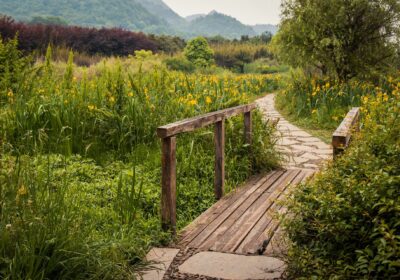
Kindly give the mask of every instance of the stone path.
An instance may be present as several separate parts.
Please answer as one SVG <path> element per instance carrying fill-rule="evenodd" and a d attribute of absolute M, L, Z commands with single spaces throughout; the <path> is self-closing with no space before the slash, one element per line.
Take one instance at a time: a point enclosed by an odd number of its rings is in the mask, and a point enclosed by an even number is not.
<path fill-rule="evenodd" d="M 143 275 L 145 280 L 193 279 L 194 280 L 202 279 L 206 280 L 229 279 L 243 280 L 248 279 L 281 279 L 283 273 L 285 268 L 285 264 L 277 258 L 272 257 L 277 255 L 273 249 L 270 253 L 267 249 L 263 256 L 239 255 L 217 252 L 205 252 L 199 249 L 187 248 L 182 248 L 178 250 L 167 251 L 162 248 L 153 248 L 148 256 L 148 260 L 161 262 L 158 267 L 159 271 L 151 271 Z M 284 155 L 284 162 L 283 167 L 286 169 L 297 169 L 318 170 L 324 161 L 332 158 L 332 150 L 331 146 L 288 122 L 283 117 L 275 108 L 274 103 L 275 95 L 271 94 L 256 101 L 266 120 L 276 123 L 279 135 L 278 150 Z M 271 244 L 276 243 L 277 251 L 281 250 L 282 240 L 279 234 L 275 234 Z"/>
<path fill-rule="evenodd" d="M 257 100 L 260 109 L 263 113 L 266 120 L 276 122 L 278 131 L 281 137 L 278 143 L 278 150 L 283 153 L 285 162 L 283 167 L 290 168 L 319 169 L 324 161 L 332 158 L 332 147 L 294 125 L 289 123 L 275 108 L 274 103 L 275 95 L 271 94 Z"/>

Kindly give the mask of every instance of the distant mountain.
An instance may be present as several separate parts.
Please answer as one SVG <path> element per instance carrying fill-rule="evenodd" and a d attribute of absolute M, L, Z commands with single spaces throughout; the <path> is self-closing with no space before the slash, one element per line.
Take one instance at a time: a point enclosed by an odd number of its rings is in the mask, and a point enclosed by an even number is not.
<path fill-rule="evenodd" d="M 259 24 L 251 26 L 256 33 L 258 34 L 256 35 L 261 35 L 263 33 L 267 31 L 274 35 L 278 32 L 278 27 L 277 25 L 267 24 Z"/>
<path fill-rule="evenodd" d="M 186 21 L 185 19 L 180 16 L 175 12 L 161 0 L 140 0 L 140 4 L 148 10 L 151 14 L 155 15 L 159 18 L 161 18 L 168 22 L 170 25 L 174 26 L 179 27 L 179 25 L 185 26 L 187 22 Z"/>
<path fill-rule="evenodd" d="M 257 35 L 255 31 L 249 26 L 243 24 L 235 18 L 213 11 L 205 16 L 196 18 L 190 22 L 189 28 L 190 32 L 196 34 L 204 36 L 215 36 L 219 35 L 230 39 L 237 38 L 243 35 L 253 36 Z"/>
<path fill-rule="evenodd" d="M 184 18 L 180 16 L 161 0 L 83 0 L 0 0 L 0 14 L 5 14 L 11 16 L 17 20 L 29 22 L 60 22 L 72 25 L 98 27 L 119 27 L 130 30 L 137 31 L 142 31 L 148 33 L 178 35 L 182 37 L 188 38 L 201 35 L 204 36 L 214 36 L 219 35 L 230 39 L 239 38 L 243 35 L 254 36 L 268 30 L 274 30 L 272 25 L 258 25 L 251 27 L 243 24 L 235 18 L 213 11 L 208 14 L 200 14 L 194 15 Z"/>
<path fill-rule="evenodd" d="M 76 25 L 100 27 L 120 27 L 133 30 L 157 30 L 161 32 L 163 30 L 168 31 L 168 25 L 165 20 L 151 13 L 136 0 L 116 0 L 112 1 L 106 0 L 87 0 L 83 1 L 79 0 L 0 0 L 0 13 L 11 16 L 18 20 L 29 21 L 36 16 L 55 16 L 63 19 L 72 25 Z"/>
<path fill-rule="evenodd" d="M 192 15 L 185 17 L 186 20 L 190 22 L 191 21 L 195 20 L 202 17 L 204 17 L 208 14 L 196 14 Z"/>

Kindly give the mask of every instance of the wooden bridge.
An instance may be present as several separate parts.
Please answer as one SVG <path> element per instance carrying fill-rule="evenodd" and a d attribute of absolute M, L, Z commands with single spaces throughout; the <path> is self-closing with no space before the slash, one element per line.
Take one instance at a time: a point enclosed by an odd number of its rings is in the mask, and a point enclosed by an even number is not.
<path fill-rule="evenodd" d="M 252 112 L 258 105 L 254 103 L 210 113 L 157 128 L 158 135 L 162 140 L 162 198 L 161 203 L 163 228 L 176 234 L 176 136 L 181 133 L 188 132 L 214 124 L 215 170 L 214 190 L 217 202 L 188 226 L 179 233 L 176 246 L 181 250 L 194 249 L 198 251 L 211 251 L 243 255 L 273 255 L 277 253 L 274 246 L 279 247 L 285 244 L 279 244 L 279 222 L 275 217 L 277 213 L 285 213 L 285 208 L 279 201 L 287 194 L 289 189 L 313 176 L 317 170 L 296 167 L 284 168 L 267 173 L 254 176 L 236 190 L 224 197 L 224 123 L 226 119 L 240 114 L 244 115 L 245 142 L 251 146 L 252 130 Z M 359 108 L 353 108 L 348 114 L 332 137 L 333 157 L 339 155 L 349 144 L 354 127 L 358 127 L 359 115 Z"/>

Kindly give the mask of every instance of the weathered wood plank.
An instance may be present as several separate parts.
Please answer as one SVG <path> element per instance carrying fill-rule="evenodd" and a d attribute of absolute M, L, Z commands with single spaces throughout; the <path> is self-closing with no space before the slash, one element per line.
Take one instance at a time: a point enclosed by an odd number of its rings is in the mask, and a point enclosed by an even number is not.
<path fill-rule="evenodd" d="M 280 205 L 278 201 L 283 199 L 287 192 L 288 188 L 294 187 L 298 184 L 303 181 L 311 175 L 314 171 L 304 171 L 302 170 L 297 176 L 275 199 L 274 203 L 265 213 L 265 214 L 257 223 L 243 240 L 241 244 L 235 249 L 235 253 L 242 254 L 252 254 L 256 253 L 262 247 L 263 243 L 266 238 L 260 238 L 260 236 L 264 234 L 271 226 L 276 214 L 279 212 L 282 206 Z"/>
<path fill-rule="evenodd" d="M 241 113 L 245 113 L 255 109 L 257 104 L 253 103 L 254 104 L 249 104 L 235 107 L 222 110 L 187 119 L 159 127 L 157 130 L 157 133 L 160 138 L 164 138 L 176 135 L 180 133 L 192 131 L 221 121 L 225 119 Z"/>
<path fill-rule="evenodd" d="M 252 143 L 252 112 L 250 111 L 245 113 L 244 114 L 244 127 L 245 143 L 249 145 L 253 144 Z"/>
<path fill-rule="evenodd" d="M 214 188 L 215 198 L 218 200 L 223 197 L 224 193 L 225 170 L 225 166 L 224 162 L 225 156 L 224 152 L 225 146 L 225 124 L 224 120 L 216 123 L 215 126 L 214 138 L 215 146 L 215 171 Z"/>
<path fill-rule="evenodd" d="M 276 187 L 272 187 L 255 201 L 237 220 L 229 219 L 225 222 L 227 225 L 227 231 L 224 232 L 223 235 L 216 238 L 216 242 L 210 247 L 210 250 L 224 252 L 234 252 L 243 240 L 263 216 L 267 210 L 271 207 L 283 192 L 286 187 L 300 174 L 300 171 L 297 170 L 293 171 L 287 171 L 288 175 L 284 180 L 275 182 Z"/>
<path fill-rule="evenodd" d="M 170 230 L 174 235 L 176 231 L 176 137 L 170 137 L 162 139 L 162 189 L 161 206 L 162 228 L 165 230 Z"/>
<path fill-rule="evenodd" d="M 278 229 L 280 225 L 280 221 L 275 217 L 274 213 L 270 213 L 272 218 L 270 222 L 263 232 L 259 236 L 254 242 L 249 244 L 245 251 L 248 254 L 255 254 L 260 249 L 264 246 L 268 247 L 270 243 L 273 238 L 275 233 Z M 311 177 L 315 173 L 312 171 L 302 171 L 302 176 L 297 179 L 290 187 L 294 187 L 296 185 L 306 180 Z M 288 210 L 281 205 L 277 204 L 276 206 L 275 213 L 284 214 Z"/>
<path fill-rule="evenodd" d="M 334 152 L 334 156 L 340 153 L 346 148 L 347 148 L 351 139 L 351 136 L 354 129 L 359 130 L 358 126 L 360 115 L 360 108 L 352 108 L 346 116 L 340 125 L 334 133 L 332 139 L 332 144 Z"/>
<path fill-rule="evenodd" d="M 271 176 L 268 176 L 266 180 L 262 180 L 252 187 L 239 197 L 236 198 L 231 205 L 210 223 L 200 231 L 197 235 L 187 246 L 193 248 L 198 248 L 229 216 L 239 208 L 248 207 L 247 205 L 253 203 L 251 202 L 264 192 L 272 183 L 283 175 L 284 175 L 284 171 L 276 171 L 271 174 Z M 264 182 L 271 182 L 267 184 Z"/>
<path fill-rule="evenodd" d="M 281 182 L 283 180 L 288 176 L 288 172 L 284 172 L 281 176 L 277 177 L 273 177 L 267 181 L 248 197 L 243 201 L 240 206 L 234 209 L 229 208 L 217 219 L 200 235 L 190 244 L 191 247 L 196 248 L 200 248 L 206 250 L 210 249 L 219 238 L 223 235 L 225 231 L 229 229 L 232 224 L 243 215 L 255 201 L 272 187 L 276 187 L 275 181 Z"/>
<path fill-rule="evenodd" d="M 244 195 L 253 187 L 259 185 L 259 181 L 265 181 L 267 176 L 271 176 L 272 173 L 267 174 L 262 174 L 250 177 L 249 181 L 240 186 L 234 191 L 229 194 L 230 195 L 225 196 L 211 207 L 208 209 L 182 230 L 179 235 L 180 245 L 185 244 L 189 242 L 194 238 L 210 223 L 217 217 L 226 209 L 232 205 L 236 201 L 237 197 Z"/>

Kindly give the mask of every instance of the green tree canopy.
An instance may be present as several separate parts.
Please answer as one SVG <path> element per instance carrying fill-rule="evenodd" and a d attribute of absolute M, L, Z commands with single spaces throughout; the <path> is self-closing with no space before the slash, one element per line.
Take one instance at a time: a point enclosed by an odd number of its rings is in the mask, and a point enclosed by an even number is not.
<path fill-rule="evenodd" d="M 350 79 L 356 76 L 363 77 L 368 77 L 376 72 L 381 72 L 394 65 L 399 46 L 400 0 L 283 0 L 282 7 L 282 18 L 280 30 L 273 40 L 275 49 L 282 60 L 295 67 L 307 67 L 311 66 L 319 68 L 324 74 L 328 74 L 343 81 Z"/>
<path fill-rule="evenodd" d="M 214 62 L 213 54 L 214 54 L 212 49 L 210 47 L 206 39 L 202 37 L 198 37 L 189 41 L 187 45 L 184 50 L 184 53 L 187 59 L 194 64 L 199 67 L 206 67 L 211 66 Z"/>

